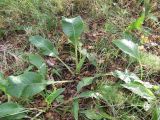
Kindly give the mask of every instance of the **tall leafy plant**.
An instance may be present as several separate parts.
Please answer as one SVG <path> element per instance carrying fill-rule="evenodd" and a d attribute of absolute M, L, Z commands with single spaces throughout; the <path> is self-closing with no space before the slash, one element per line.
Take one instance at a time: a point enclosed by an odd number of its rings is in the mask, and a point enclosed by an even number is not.
<path fill-rule="evenodd" d="M 75 50 L 75 58 L 76 68 L 76 72 L 77 74 L 80 70 L 80 68 L 81 68 L 86 57 L 87 56 L 83 56 L 83 57 L 79 59 L 78 56 L 78 50 L 80 46 L 80 42 L 79 39 L 84 29 L 84 24 L 82 19 L 79 15 L 78 17 L 72 18 L 70 18 L 62 17 L 62 25 L 63 31 L 67 36 L 68 37 L 70 42 L 71 42 L 72 45 L 73 43 Z"/>

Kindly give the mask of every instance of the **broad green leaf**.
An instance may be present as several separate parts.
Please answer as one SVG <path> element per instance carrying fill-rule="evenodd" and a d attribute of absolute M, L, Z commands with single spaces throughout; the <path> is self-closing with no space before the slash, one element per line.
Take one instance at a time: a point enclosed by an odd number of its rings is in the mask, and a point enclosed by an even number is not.
<path fill-rule="evenodd" d="M 35 66 L 39 69 L 40 73 L 42 73 L 42 75 L 45 75 L 47 71 L 47 67 L 42 57 L 38 55 L 34 54 L 30 54 L 28 55 L 29 57 L 29 62 Z"/>
<path fill-rule="evenodd" d="M 86 116 L 88 119 L 93 120 L 99 120 L 103 119 L 112 120 L 113 118 L 111 116 L 100 110 L 94 109 L 89 109 L 91 110 L 86 110 L 82 112 L 86 115 Z"/>
<path fill-rule="evenodd" d="M 73 104 L 73 112 L 75 120 L 79 120 L 78 119 L 79 106 L 78 99 L 74 99 Z"/>
<path fill-rule="evenodd" d="M 155 95 L 152 93 L 152 91 L 141 84 L 137 82 L 130 82 L 132 83 L 123 84 L 122 86 L 127 89 L 140 96 L 143 98 L 147 99 L 149 102 L 156 99 Z"/>
<path fill-rule="evenodd" d="M 92 84 L 94 77 L 88 77 L 84 78 L 78 83 L 77 88 L 77 92 L 80 92 L 81 89 L 86 86 Z"/>
<path fill-rule="evenodd" d="M 9 76 L 8 79 L 8 83 L 9 83 L 7 87 L 6 86 L 6 91 L 9 95 L 14 96 L 19 98 L 20 97 L 28 98 L 29 97 L 33 96 L 38 93 L 44 90 L 46 85 L 46 83 L 41 74 L 33 72 L 25 72 L 25 73 L 18 76 Z"/>
<path fill-rule="evenodd" d="M 62 17 L 62 25 L 63 31 L 69 38 L 73 44 L 78 44 L 78 41 L 77 40 L 80 36 L 83 31 L 84 27 L 83 21 L 81 17 L 79 15 L 78 17 L 72 18 L 70 18 Z"/>
<path fill-rule="evenodd" d="M 23 119 L 21 118 L 25 117 L 24 111 L 25 112 L 27 111 L 21 106 L 16 103 L 9 102 L 7 103 L 0 104 L 0 120 L 12 120 Z"/>
<path fill-rule="evenodd" d="M 36 35 L 38 36 L 33 36 L 29 38 L 29 41 L 40 50 L 43 55 L 45 55 L 55 57 L 70 71 L 73 75 L 73 73 L 69 66 L 66 65 L 58 56 L 58 51 L 57 51 L 49 40 L 43 38 L 43 37 Z"/>
<path fill-rule="evenodd" d="M 129 83 L 133 81 L 137 81 L 138 80 L 139 81 L 140 80 L 138 76 L 133 73 L 128 72 L 127 70 L 124 72 L 118 70 L 114 70 L 116 71 L 112 72 L 114 77 L 120 78 L 122 80 L 126 83 Z"/>
<path fill-rule="evenodd" d="M 49 40 L 37 35 L 35 36 L 31 36 L 29 39 L 29 40 L 31 43 L 32 44 L 38 48 L 43 55 L 52 56 L 54 57 L 58 55 L 58 52 L 53 45 Z"/>
<path fill-rule="evenodd" d="M 153 110 L 152 116 L 152 120 L 160 120 L 160 106 L 156 106 Z"/>
<path fill-rule="evenodd" d="M 126 70 L 125 72 L 124 72 L 117 70 L 111 73 L 113 73 L 113 77 L 114 76 L 121 79 L 122 80 L 126 83 L 137 82 L 143 85 L 147 88 L 152 88 L 155 86 L 153 85 L 152 84 L 148 82 L 144 82 L 141 80 L 140 79 L 137 75 Z"/>
<path fill-rule="evenodd" d="M 138 49 L 138 45 L 131 41 L 126 39 L 121 39 L 123 40 L 117 40 L 113 41 L 114 44 L 125 53 L 131 56 L 132 57 L 133 57 L 139 60 L 140 58 L 139 50 Z"/>
<path fill-rule="evenodd" d="M 61 89 L 54 90 L 52 93 L 47 96 L 45 100 L 49 106 L 62 92 L 64 92 L 65 89 L 63 88 L 59 88 Z"/>
<path fill-rule="evenodd" d="M 140 30 L 141 29 L 145 19 L 145 13 L 142 13 L 142 15 L 128 26 L 127 29 L 128 30 Z"/>

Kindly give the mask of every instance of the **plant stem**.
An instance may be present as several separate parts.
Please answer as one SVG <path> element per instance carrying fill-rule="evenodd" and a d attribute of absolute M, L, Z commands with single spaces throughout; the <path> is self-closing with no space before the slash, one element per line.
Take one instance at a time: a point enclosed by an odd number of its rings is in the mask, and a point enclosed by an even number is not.
<path fill-rule="evenodd" d="M 77 52 L 78 47 L 76 43 L 75 46 L 75 55 L 76 61 L 75 59 L 76 65 L 76 74 L 78 71 L 77 72 L 78 69 L 78 50 Z"/>
<path fill-rule="evenodd" d="M 9 95 L 7 95 L 8 102 L 11 102 L 11 96 Z"/>
<path fill-rule="evenodd" d="M 68 70 L 69 70 L 72 75 L 74 75 L 73 71 L 71 70 L 69 66 L 62 61 L 57 55 L 56 57 Z"/>

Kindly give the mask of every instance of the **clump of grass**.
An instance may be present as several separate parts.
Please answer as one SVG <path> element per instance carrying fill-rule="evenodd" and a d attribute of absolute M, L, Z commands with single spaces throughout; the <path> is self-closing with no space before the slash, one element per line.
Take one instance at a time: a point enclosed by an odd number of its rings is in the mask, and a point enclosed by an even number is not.
<path fill-rule="evenodd" d="M 141 57 L 142 55 L 141 60 L 144 66 L 145 65 L 147 67 L 148 67 L 154 70 L 160 70 L 160 57 L 150 53 L 142 52 L 141 55 Z"/>
<path fill-rule="evenodd" d="M 33 26 L 31 27 L 38 31 L 49 30 L 54 29 L 57 23 L 56 18 L 55 16 L 60 13 L 63 12 L 63 1 L 65 0 L 42 0 L 44 1 L 38 0 L 4 0 L 4 1 L 0 3 L 0 10 L 2 11 L 1 14 L 5 19 L 9 26 L 15 27 L 24 26 L 21 28 L 24 28 L 26 26 Z M 33 32 L 35 32 L 34 30 Z"/>
<path fill-rule="evenodd" d="M 63 0 L 66 2 L 66 6 L 69 6 L 69 12 L 71 12 L 70 14 L 72 15 L 76 13 L 81 14 L 83 13 L 88 15 L 91 18 L 98 18 L 107 16 L 109 12 L 110 7 L 111 8 L 113 1 L 114 0 L 94 0 L 96 1 L 92 0 Z"/>

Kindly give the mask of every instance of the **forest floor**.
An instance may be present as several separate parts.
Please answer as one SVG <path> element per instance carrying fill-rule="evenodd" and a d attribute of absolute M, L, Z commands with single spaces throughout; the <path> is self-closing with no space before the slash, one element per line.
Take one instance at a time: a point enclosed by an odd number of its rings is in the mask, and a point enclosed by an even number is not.
<path fill-rule="evenodd" d="M 0 120 L 14 120 L 18 119 L 35 120 L 106 120 L 159 120 L 160 118 L 160 56 L 160 2 L 157 0 L 148 1 L 150 0 L 99 0 L 95 1 L 89 0 L 50 0 L 46 1 L 36 0 L 2 0 L 0 3 Z M 85 55 L 86 55 L 79 72 L 76 72 L 76 56 L 74 52 L 76 48 L 68 41 L 68 37 L 65 33 L 62 23 L 62 16 L 70 18 L 81 16 L 84 24 L 82 33 L 79 40 L 82 44 L 82 48 L 86 50 Z M 44 55 L 36 45 L 31 43 L 31 37 L 36 35 L 50 41 L 58 52 L 58 57 L 48 55 Z M 114 40 L 123 40 L 125 39 L 131 41 L 137 46 L 137 50 L 143 53 L 140 60 L 133 56 L 135 51 L 128 52 L 127 49 L 135 50 L 131 47 L 121 48 L 121 46 L 114 44 Z M 82 54 L 79 49 L 78 54 L 79 63 Z M 73 72 L 73 74 L 66 68 L 65 63 Z M 51 82 L 44 85 L 45 80 Z M 23 107 L 23 111 L 20 111 L 19 107 Z M 144 13 L 145 15 L 144 19 L 141 19 Z M 42 84 L 36 81 L 43 81 Z M 39 64 L 45 65 L 39 67 Z M 45 70 L 45 74 L 41 75 Z M 40 84 L 39 86 L 35 83 Z"/>

